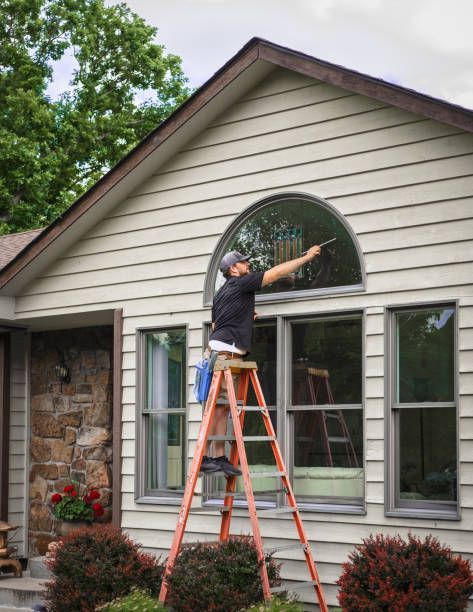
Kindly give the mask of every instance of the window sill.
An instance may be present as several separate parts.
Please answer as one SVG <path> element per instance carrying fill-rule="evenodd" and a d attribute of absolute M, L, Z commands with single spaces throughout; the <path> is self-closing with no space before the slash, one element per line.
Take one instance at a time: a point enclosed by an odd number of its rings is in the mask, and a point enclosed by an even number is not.
<path fill-rule="evenodd" d="M 138 497 L 134 500 L 136 504 L 159 505 L 171 505 L 176 506 L 176 505 L 180 506 L 182 503 L 182 494 L 180 497 L 148 496 L 142 496 Z"/>
<path fill-rule="evenodd" d="M 402 518 L 411 518 L 422 520 L 427 520 L 431 519 L 438 520 L 461 521 L 461 518 L 459 510 L 453 511 L 430 510 L 417 508 L 408 509 L 410 508 L 397 508 L 385 512 L 385 517 Z"/>
<path fill-rule="evenodd" d="M 361 505 L 355 505 L 327 503 L 323 504 L 313 504 L 305 502 L 299 502 L 298 507 L 300 511 L 310 513 L 319 513 L 342 514 L 356 515 L 363 516 L 367 514 L 365 507 Z"/>
<path fill-rule="evenodd" d="M 309 513 L 320 513 L 360 515 L 362 516 L 366 515 L 366 510 L 363 506 L 353 505 L 331 504 L 314 504 L 297 502 L 297 505 L 300 512 Z M 207 507 L 211 511 L 223 507 L 223 500 L 219 500 L 213 499 L 203 503 L 203 507 Z M 275 502 L 256 501 L 256 507 L 260 510 L 269 510 L 276 507 Z M 242 510 L 247 511 L 248 507 L 246 502 L 242 500 L 234 500 L 233 510 Z M 285 518 L 281 514 L 279 518 Z"/>

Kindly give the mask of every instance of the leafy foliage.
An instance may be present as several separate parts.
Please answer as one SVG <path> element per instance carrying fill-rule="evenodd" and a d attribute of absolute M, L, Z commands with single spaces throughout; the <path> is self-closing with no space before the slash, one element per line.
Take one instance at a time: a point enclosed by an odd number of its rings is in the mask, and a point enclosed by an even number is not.
<path fill-rule="evenodd" d="M 338 582 L 340 589 L 338 599 L 344 611 L 370 611 L 375 612 L 396 610 L 449 612 L 466 610 L 468 597 L 473 593 L 473 577 L 470 562 L 452 554 L 449 548 L 441 545 L 436 538 L 429 536 L 423 541 L 409 533 L 407 542 L 398 537 L 380 535 L 370 536 L 350 554 L 349 561 L 343 565 L 343 573 Z"/>
<path fill-rule="evenodd" d="M 168 580 L 170 589 L 167 602 L 172 608 L 181 612 L 193 612 L 197 610 L 211 610 L 215 612 L 235 612 L 263 600 L 263 595 L 256 550 L 252 538 L 247 536 L 231 537 L 227 542 L 200 542 L 184 545 L 176 560 L 173 570 Z M 269 554 L 266 558 L 266 564 L 270 585 L 275 586 L 280 584 L 279 566 Z"/>
<path fill-rule="evenodd" d="M 156 597 L 151 596 L 149 593 L 141 589 L 133 588 L 128 595 L 114 600 L 102 606 L 96 608 L 97 612 L 131 612 L 135 611 L 140 612 L 153 612 L 163 610 L 165 609 Z"/>
<path fill-rule="evenodd" d="M 51 500 L 53 504 L 53 512 L 56 518 L 74 521 L 85 521 L 92 522 L 95 518 L 104 515 L 103 506 L 97 501 L 100 497 L 100 493 L 95 488 L 86 488 L 80 496 L 80 485 L 65 485 L 63 495 L 56 493 L 52 496 Z"/>
<path fill-rule="evenodd" d="M 158 125 L 189 95 L 179 56 L 164 53 L 164 48 L 155 42 L 156 30 L 122 4 L 106 5 L 105 0 L 0 0 L 0 106 L 2 110 L 0 121 L 0 146 L 2 150 L 2 163 L 0 169 L 0 234 L 44 226 L 52 221 L 146 134 Z M 69 90 L 54 101 L 45 93 L 53 75 L 54 64 L 62 59 L 75 65 Z M 151 96 L 144 102 L 137 102 L 138 93 L 142 97 L 149 92 Z"/>
<path fill-rule="evenodd" d="M 246 612 L 303 612 L 303 605 L 295 600 L 288 600 L 280 598 L 274 597 L 268 602 L 260 603 L 250 607 L 251 608 L 247 608 Z"/>
<path fill-rule="evenodd" d="M 139 544 L 134 542 L 118 528 L 102 524 L 78 531 L 64 538 L 55 551 L 54 555 L 48 562 L 48 566 L 54 576 L 46 585 L 45 599 L 49 612 L 93 612 L 97 606 L 109 602 L 114 599 L 128 594 L 135 587 L 148 590 L 152 596 L 158 596 L 162 579 L 163 567 L 154 556 L 141 552 Z"/>

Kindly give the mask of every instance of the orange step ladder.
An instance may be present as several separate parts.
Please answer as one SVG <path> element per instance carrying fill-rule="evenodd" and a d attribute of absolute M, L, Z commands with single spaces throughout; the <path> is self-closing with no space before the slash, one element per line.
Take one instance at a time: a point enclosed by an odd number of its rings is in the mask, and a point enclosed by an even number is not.
<path fill-rule="evenodd" d="M 163 578 L 159 599 L 164 604 L 168 593 L 168 584 L 166 578 L 171 574 L 175 561 L 180 549 L 207 441 L 214 439 L 222 439 L 221 436 L 209 436 L 209 430 L 216 408 L 217 400 L 223 379 L 226 383 L 234 432 L 234 436 L 225 436 L 226 440 L 233 442 L 229 459 L 234 467 L 240 463 L 249 513 L 260 569 L 264 599 L 269 601 L 273 593 L 294 589 L 293 585 L 270 588 L 267 572 L 264 553 L 251 477 L 279 477 L 282 482 L 281 492 L 286 494 L 288 505 L 283 507 L 264 511 L 265 514 L 287 512 L 291 513 L 295 524 L 311 580 L 300 584 L 297 588 L 313 586 L 320 608 L 324 612 L 328 612 L 328 608 L 308 540 L 305 534 L 302 522 L 274 430 L 257 375 L 257 363 L 237 360 L 227 360 L 216 362 L 208 398 L 205 407 L 194 456 L 187 479 L 186 486 L 174 536 Z M 276 463 L 277 472 L 250 473 L 244 443 L 246 441 L 265 441 L 270 443 Z M 236 476 L 228 477 L 223 505 L 220 509 L 222 516 L 219 541 L 228 541 L 236 484 Z M 268 436 L 243 436 L 242 431 L 246 412 L 250 410 L 261 413 Z M 245 406 L 250 381 L 259 406 Z M 240 374 L 237 396 L 235 392 L 232 374 Z"/>

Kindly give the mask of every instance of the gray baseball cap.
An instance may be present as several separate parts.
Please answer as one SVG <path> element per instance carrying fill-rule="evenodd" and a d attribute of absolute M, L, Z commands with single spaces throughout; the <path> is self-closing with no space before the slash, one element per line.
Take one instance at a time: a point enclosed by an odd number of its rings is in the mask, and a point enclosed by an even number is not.
<path fill-rule="evenodd" d="M 225 272 L 229 268 L 236 263 L 244 261 L 247 261 L 251 258 L 242 254 L 237 251 L 231 251 L 223 256 L 219 266 L 221 272 Z"/>

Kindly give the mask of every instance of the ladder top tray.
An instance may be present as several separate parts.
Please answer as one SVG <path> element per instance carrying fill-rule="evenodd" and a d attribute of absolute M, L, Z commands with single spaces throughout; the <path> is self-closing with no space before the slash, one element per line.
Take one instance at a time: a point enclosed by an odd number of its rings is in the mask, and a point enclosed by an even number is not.
<path fill-rule="evenodd" d="M 228 369 L 252 369 L 257 370 L 257 363 L 252 361 L 244 361 L 236 359 L 232 359 L 228 360 L 217 360 L 214 366 L 214 371 L 220 371 Z"/>

